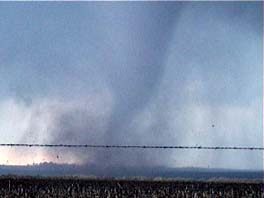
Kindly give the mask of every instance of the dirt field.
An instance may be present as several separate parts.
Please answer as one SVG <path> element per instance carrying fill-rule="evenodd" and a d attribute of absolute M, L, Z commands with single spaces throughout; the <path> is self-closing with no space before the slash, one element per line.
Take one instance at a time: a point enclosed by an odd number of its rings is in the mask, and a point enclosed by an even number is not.
<path fill-rule="evenodd" d="M 254 197 L 259 198 L 263 197 L 263 184 L 260 182 L 230 182 L 223 182 L 217 181 L 213 182 L 191 181 L 148 181 L 136 180 L 94 179 L 66 178 L 42 178 L 36 177 L 32 178 L 22 177 L 0 177 L 0 197 L 59 197 L 100 197 L 104 198 L 109 197 L 127 197 L 134 198 L 138 197 L 142 198 L 159 197 L 181 197 L 186 198 L 188 197 L 193 198 L 204 197 L 212 198 L 223 197 L 250 198 Z"/>

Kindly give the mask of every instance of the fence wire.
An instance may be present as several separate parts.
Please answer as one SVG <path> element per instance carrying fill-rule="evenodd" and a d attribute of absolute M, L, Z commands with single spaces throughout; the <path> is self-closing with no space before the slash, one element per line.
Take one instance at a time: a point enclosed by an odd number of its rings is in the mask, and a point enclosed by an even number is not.
<path fill-rule="evenodd" d="M 264 148 L 262 147 L 249 147 L 229 146 L 183 146 L 155 145 L 104 145 L 84 144 L 22 144 L 24 143 L 16 144 L 9 143 L 7 144 L 0 144 L 0 147 L 50 147 L 79 148 L 94 148 L 115 149 L 187 149 L 208 150 L 264 150 Z"/>

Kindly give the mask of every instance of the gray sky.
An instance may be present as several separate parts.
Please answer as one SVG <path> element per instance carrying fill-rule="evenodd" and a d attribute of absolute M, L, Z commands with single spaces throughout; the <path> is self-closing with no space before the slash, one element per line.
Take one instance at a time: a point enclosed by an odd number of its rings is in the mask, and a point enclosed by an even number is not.
<path fill-rule="evenodd" d="M 37 143 L 126 144 L 231 146 L 262 146 L 262 6 L 261 2 L 75 2 L 0 2 L 0 137 L 1 143 L 33 142 Z M 33 150 L 22 151 L 18 149 L 1 148 L 3 154 L 0 158 L 0 163 L 25 164 L 35 162 L 49 161 L 73 163 L 105 163 L 109 165 L 150 165 L 215 167 L 230 168 L 262 168 L 262 153 L 246 151 L 104 151 Z M 61 159 L 56 159 L 57 152 L 61 155 Z"/>

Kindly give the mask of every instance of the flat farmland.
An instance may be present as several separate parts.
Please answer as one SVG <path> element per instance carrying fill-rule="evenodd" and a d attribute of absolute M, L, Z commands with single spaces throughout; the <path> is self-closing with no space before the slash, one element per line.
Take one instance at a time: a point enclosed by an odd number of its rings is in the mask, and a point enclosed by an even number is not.
<path fill-rule="evenodd" d="M 257 198 L 264 197 L 263 190 L 263 183 L 260 181 L 195 181 L 173 180 L 159 181 L 152 180 L 126 179 L 96 179 L 72 177 L 69 178 L 65 177 L 25 177 L 8 176 L 0 178 L 0 197 L 33 197 L 56 197 L 60 198 L 73 197 L 95 197 L 110 198 L 125 197 L 134 198 L 138 197 L 143 198 L 149 198 L 182 197 L 199 198 L 197 197 L 214 198 L 222 197 L 249 198 Z"/>

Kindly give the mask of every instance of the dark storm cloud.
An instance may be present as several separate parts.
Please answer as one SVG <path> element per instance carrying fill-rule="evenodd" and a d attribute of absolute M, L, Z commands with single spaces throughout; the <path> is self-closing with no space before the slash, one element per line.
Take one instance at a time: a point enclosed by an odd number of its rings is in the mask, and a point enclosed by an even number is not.
<path fill-rule="evenodd" d="M 209 144 L 234 143 L 222 136 L 221 131 L 225 132 L 226 137 L 237 137 L 240 132 L 228 134 L 226 128 L 216 128 L 212 137 L 208 138 L 212 131 L 209 127 L 214 120 L 229 126 L 233 120 L 240 123 L 244 115 L 248 118 L 259 114 L 254 112 L 258 105 L 250 107 L 252 95 L 259 97 L 259 79 L 257 75 L 261 54 L 257 51 L 262 47 L 257 45 L 261 29 L 260 21 L 261 11 L 259 7 L 260 3 L 228 2 L 106 2 L 51 3 L 1 3 L 0 35 L 2 46 L 0 50 L 0 67 L 2 88 L 0 92 L 2 96 L 13 98 L 23 113 L 29 111 L 30 118 L 21 140 L 31 142 L 82 144 L 194 144 L 201 142 Z M 48 153 L 53 156 L 59 155 L 63 158 L 78 158 L 83 162 L 107 165 L 135 165 L 184 164 L 190 161 L 190 155 L 199 164 L 215 161 L 227 163 L 223 156 L 216 160 L 213 153 L 199 153 L 205 158 L 204 162 L 190 152 L 178 152 L 121 150 L 72 150 L 56 150 Z M 249 136 L 237 138 L 235 143 L 246 143 Z M 259 122 L 251 119 L 250 126 Z M 239 157 L 239 163 L 248 157 Z M 234 131 L 244 131 L 240 127 Z M 253 65 L 249 70 L 248 63 Z"/>

